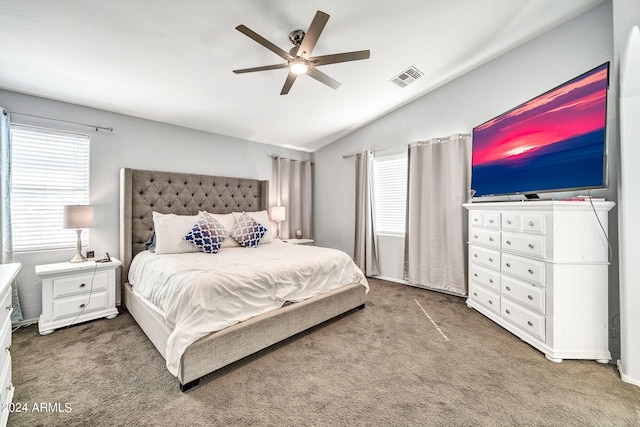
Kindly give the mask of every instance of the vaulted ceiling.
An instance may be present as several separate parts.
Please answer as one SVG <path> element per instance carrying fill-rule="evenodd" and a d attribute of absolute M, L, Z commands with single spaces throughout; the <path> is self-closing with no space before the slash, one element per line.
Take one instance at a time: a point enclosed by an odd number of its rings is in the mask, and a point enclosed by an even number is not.
<path fill-rule="evenodd" d="M 384 115 L 468 71 L 599 4 L 603 0 L 296 0 L 135 0 L 129 1 L 73 0 L 41 1 L 3 0 L 0 10 L 0 88 L 259 142 L 311 152 Z M 322 66 L 320 70 L 342 84 L 334 90 L 307 76 L 299 76 L 288 95 L 280 95 L 288 70 L 282 69 L 235 75 L 232 70 L 285 62 L 282 58 L 235 29 L 241 23 L 287 52 L 292 46 L 288 33 L 299 28 L 306 31 L 318 9 L 331 15 L 314 49 L 313 56 L 370 49 L 371 59 Z M 424 74 L 402 89 L 391 80 L 412 66 Z"/>

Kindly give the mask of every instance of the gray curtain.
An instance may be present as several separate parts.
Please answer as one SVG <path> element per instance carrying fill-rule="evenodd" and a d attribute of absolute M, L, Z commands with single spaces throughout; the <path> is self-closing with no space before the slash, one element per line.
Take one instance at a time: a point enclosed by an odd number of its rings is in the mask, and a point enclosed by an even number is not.
<path fill-rule="evenodd" d="M 0 241 L 1 261 L 3 264 L 13 262 L 13 255 L 11 231 L 11 207 L 10 203 L 11 163 L 10 134 L 10 120 L 8 111 L 0 107 L 2 114 L 0 114 L 0 196 L 1 200 L 0 211 Z M 12 323 L 23 320 L 21 309 L 19 302 L 17 286 L 15 282 L 12 284 L 13 302 Z"/>
<path fill-rule="evenodd" d="M 470 188 L 471 164 L 471 139 L 469 135 L 453 135 L 446 138 L 439 138 L 412 144 L 409 149 L 408 172 L 407 207 L 404 273 L 404 279 L 414 285 L 457 295 L 467 295 L 466 273 L 466 212 L 462 205 L 466 200 Z"/>
<path fill-rule="evenodd" d="M 281 224 L 281 235 L 283 239 L 294 238 L 296 230 L 302 230 L 302 238 L 312 238 L 312 163 L 308 161 L 302 161 L 276 157 L 272 159 L 272 174 L 271 205 L 285 206 L 285 220 Z"/>
<path fill-rule="evenodd" d="M 377 238 L 375 230 L 375 221 L 373 205 L 373 186 L 372 177 L 373 151 L 367 150 L 362 153 L 356 154 L 356 211 L 355 230 L 354 261 L 359 268 L 363 271 L 366 276 L 380 275 L 377 244 Z"/>

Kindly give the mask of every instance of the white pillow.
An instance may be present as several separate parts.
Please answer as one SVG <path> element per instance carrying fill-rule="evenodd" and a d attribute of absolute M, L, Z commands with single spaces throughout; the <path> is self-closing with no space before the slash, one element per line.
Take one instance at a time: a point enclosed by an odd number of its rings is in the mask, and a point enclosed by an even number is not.
<path fill-rule="evenodd" d="M 156 236 L 156 243 L 155 254 L 181 253 L 192 252 L 199 252 L 199 248 L 182 238 L 189 233 L 199 219 L 199 215 L 192 216 L 171 214 L 162 214 L 154 211 L 152 212 L 154 225 L 154 229 Z"/>
<path fill-rule="evenodd" d="M 264 244 L 272 242 L 273 237 L 271 229 L 271 224 L 268 213 L 265 209 L 261 211 L 251 212 L 246 212 L 247 216 L 248 215 L 264 227 L 266 228 L 266 232 L 260 241 L 260 244 Z M 236 222 L 242 214 L 241 212 L 233 212 Z"/>

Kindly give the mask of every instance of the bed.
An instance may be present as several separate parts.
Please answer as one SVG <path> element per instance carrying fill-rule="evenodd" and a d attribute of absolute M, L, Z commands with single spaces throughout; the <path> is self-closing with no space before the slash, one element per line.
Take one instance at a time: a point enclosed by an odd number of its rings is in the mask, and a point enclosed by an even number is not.
<path fill-rule="evenodd" d="M 178 378 L 182 392 L 198 385 L 201 377 L 287 338 L 351 310 L 364 307 L 368 288 L 363 275 L 361 280 L 336 278 L 329 290 L 314 291 L 311 297 L 293 298 L 296 302 L 283 301 L 283 305 L 202 336 L 179 351 L 179 364 L 169 362 L 177 357 L 172 346 L 175 324 L 164 317 L 169 313 L 158 309 L 129 283 L 129 270 L 136 255 L 141 254 L 134 263 L 134 269 L 147 254 L 145 250 L 154 226 L 153 211 L 161 214 L 196 215 L 203 210 L 218 215 L 240 212 L 256 214 L 268 209 L 268 181 L 179 173 L 139 170 L 124 168 L 121 173 L 120 228 L 120 256 L 123 262 L 122 281 L 122 303 L 167 362 L 167 368 Z M 291 245 L 274 240 L 273 243 L 243 250 L 258 254 L 263 247 L 270 247 L 269 251 L 292 251 Z M 194 254 L 194 256 L 212 256 L 232 254 L 236 248 L 223 249 L 216 255 Z M 149 277 L 152 270 L 136 277 Z M 302 251 L 314 249 L 298 247 Z"/>

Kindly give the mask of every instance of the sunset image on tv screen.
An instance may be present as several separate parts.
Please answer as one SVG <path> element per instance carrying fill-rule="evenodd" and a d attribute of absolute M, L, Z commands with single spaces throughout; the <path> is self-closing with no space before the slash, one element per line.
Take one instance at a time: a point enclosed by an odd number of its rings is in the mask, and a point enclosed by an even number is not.
<path fill-rule="evenodd" d="M 605 134 L 608 79 L 608 63 L 586 73 L 491 120 L 473 129 L 472 188 L 477 196 L 526 193 L 583 188 L 596 188 L 604 185 L 605 160 Z"/>

